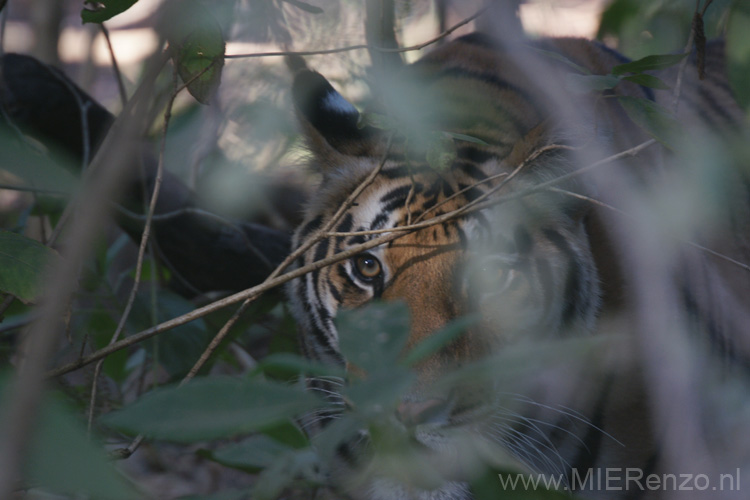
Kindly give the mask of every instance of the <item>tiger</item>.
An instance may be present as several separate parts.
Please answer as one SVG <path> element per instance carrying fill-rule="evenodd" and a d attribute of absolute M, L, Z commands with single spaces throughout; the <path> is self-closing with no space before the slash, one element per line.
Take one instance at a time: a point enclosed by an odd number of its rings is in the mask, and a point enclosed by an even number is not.
<path fill-rule="evenodd" d="M 640 240 L 659 246 L 659 235 L 634 229 L 643 217 L 616 212 L 619 206 L 638 212 L 646 193 L 682 184 L 691 175 L 672 152 L 632 121 L 620 97 L 637 98 L 673 109 L 677 79 L 681 79 L 676 117 L 694 137 L 741 137 L 746 118 L 727 84 L 722 41 L 708 44 L 706 78 L 696 77 L 694 54 L 685 68 L 673 67 L 659 73 L 671 90 L 658 90 L 626 80 L 604 91 L 579 92 L 567 84 L 572 65 L 601 76 L 629 60 L 600 42 L 571 37 L 512 43 L 475 32 L 444 43 L 389 77 L 405 83 L 398 106 L 375 105 L 378 112 L 395 114 L 405 128 L 421 126 L 440 133 L 454 149 L 447 166 L 439 168 L 400 129 L 374 125 L 321 74 L 305 67 L 296 72 L 291 93 L 313 167 L 322 178 L 294 235 L 293 249 L 312 243 L 297 259 L 298 268 L 389 234 L 392 239 L 291 281 L 286 289 L 299 330 L 300 348 L 306 358 L 356 372 L 357 368 L 341 354 L 335 320 L 340 311 L 357 309 L 375 300 L 405 302 L 412 317 L 407 346 L 411 348 L 463 315 L 474 314 L 478 319 L 461 334 L 416 366 L 417 380 L 392 411 L 421 447 L 437 454 L 447 449 L 461 454 L 450 433 L 460 427 L 473 437 L 499 444 L 527 470 L 564 477 L 566 487 L 587 498 L 664 498 L 669 493 L 625 486 L 621 476 L 610 489 L 594 482 L 572 484 L 578 472 L 637 469 L 642 477 L 667 469 L 676 451 L 663 415 L 670 407 L 655 400 L 653 364 L 639 358 L 651 347 L 640 330 L 666 324 L 661 318 L 649 324 L 649 304 L 660 285 L 644 288 L 632 275 L 645 272 L 667 277 L 665 307 L 668 325 L 683 324 L 681 332 L 727 366 L 747 364 L 747 327 L 750 274 L 738 265 L 750 262 L 748 171 L 737 165 L 715 166 L 714 181 L 720 183 L 720 200 L 693 199 L 695 206 L 710 204 L 718 215 L 709 226 L 688 233 L 692 245 L 673 243 L 667 257 L 641 260 Z M 612 331 L 625 333 L 588 368 L 578 361 L 548 368 L 526 393 L 517 392 L 513 409 L 493 408 L 495 384 L 434 390 L 434 382 L 451 370 L 529 341 L 596 337 Z M 471 477 L 445 477 L 441 484 L 427 487 L 368 470 L 367 429 L 362 429 L 360 441 L 341 445 L 330 473 L 345 498 L 369 500 L 472 500 Z M 309 388 L 336 401 L 341 380 L 309 378 Z M 338 418 L 333 410 L 316 421 L 317 433 Z M 337 234 L 317 239 L 320 230 Z"/>

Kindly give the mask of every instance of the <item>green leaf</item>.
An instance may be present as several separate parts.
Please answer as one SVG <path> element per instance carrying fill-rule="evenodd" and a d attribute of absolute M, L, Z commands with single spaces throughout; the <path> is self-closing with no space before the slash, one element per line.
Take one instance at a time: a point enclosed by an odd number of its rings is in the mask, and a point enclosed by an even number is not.
<path fill-rule="evenodd" d="M 60 404 L 50 403 L 43 411 L 38 433 L 33 440 L 31 454 L 27 464 L 26 475 L 30 482 L 56 492 L 74 494 L 86 493 L 90 498 L 115 499 L 133 499 L 141 497 L 116 471 L 99 446 L 89 440 L 85 430 Z M 75 454 L 71 457 L 71 450 L 75 450 Z"/>
<path fill-rule="evenodd" d="M 343 367 L 334 366 L 316 362 L 292 353 L 276 353 L 268 356 L 261 361 L 258 366 L 264 373 L 273 375 L 275 379 L 289 379 L 294 378 L 302 374 L 314 376 L 345 377 L 346 373 Z"/>
<path fill-rule="evenodd" d="M 566 84 L 566 88 L 572 92 L 583 94 L 594 91 L 601 91 L 614 88 L 620 83 L 620 78 L 610 75 L 591 75 L 565 74 Z"/>
<path fill-rule="evenodd" d="M 197 0 L 185 0 L 168 7 L 167 14 L 169 21 L 167 36 L 172 52 L 172 58 L 182 81 L 188 85 L 188 90 L 199 103 L 207 104 L 220 83 L 222 69 L 224 64 L 225 44 L 221 28 L 209 8 Z"/>
<path fill-rule="evenodd" d="M 198 455 L 226 466 L 252 473 L 257 473 L 270 466 L 277 460 L 293 449 L 265 435 L 253 435 L 237 443 L 222 447 L 215 451 L 201 450 Z"/>
<path fill-rule="evenodd" d="M 101 419 L 103 424 L 132 434 L 141 433 L 154 438 L 182 442 L 189 442 L 228 437 L 259 430 L 285 422 L 322 404 L 319 399 L 303 388 L 255 379 L 243 380 L 221 377 L 213 377 L 193 381 L 182 387 L 171 386 L 157 389 L 145 395 L 124 409 L 108 414 Z"/>
<path fill-rule="evenodd" d="M 665 108 L 648 99 L 640 98 L 629 96 L 617 96 L 617 98 L 631 120 L 654 138 L 670 149 L 674 149 L 674 147 L 678 141 L 679 124 L 672 114 Z"/>
<path fill-rule="evenodd" d="M 750 81 L 748 77 L 750 73 L 750 35 L 750 5 L 746 2 L 736 2 L 730 14 L 726 39 L 726 53 L 729 81 L 735 97 L 740 105 L 746 109 L 750 109 Z"/>
<path fill-rule="evenodd" d="M 480 318 L 475 315 L 468 315 L 459 318 L 453 321 L 428 337 L 419 343 L 410 350 L 403 361 L 407 365 L 413 365 L 437 352 L 459 336 L 464 333 L 467 328 L 475 324 Z"/>
<path fill-rule="evenodd" d="M 47 397 L 44 401 L 30 441 L 29 453 L 23 467 L 24 483 L 29 486 L 73 497 L 81 497 L 114 500 L 130 500 L 142 497 L 117 471 L 102 451 L 101 445 L 89 439 L 84 428 L 72 415 L 68 408 L 52 397 Z M 0 425 L 5 425 L 5 410 L 7 406 L 7 398 L 10 393 L 7 387 L 0 387 Z"/>
<path fill-rule="evenodd" d="M 81 16 L 83 23 L 101 23 L 127 10 L 139 0 L 84 0 L 84 7 L 81 12 Z"/>
<path fill-rule="evenodd" d="M 641 73 L 636 74 L 623 77 L 622 80 L 628 81 L 642 86 L 656 89 L 661 90 L 668 90 L 670 87 L 664 82 L 660 79 L 654 76 L 647 74 Z"/>
<path fill-rule="evenodd" d="M 502 398 L 507 396 L 509 404 L 518 395 L 536 386 L 539 380 L 538 375 L 541 371 L 551 374 L 567 370 L 572 366 L 585 366 L 593 373 L 600 373 L 607 368 L 601 364 L 603 354 L 610 349 L 621 348 L 619 343 L 624 341 L 617 338 L 603 335 L 587 338 L 573 338 L 564 340 L 536 341 L 509 346 L 484 358 L 462 365 L 456 369 L 441 375 L 435 383 L 435 390 L 443 392 L 464 386 L 479 387 L 488 383 L 493 387 L 493 393 L 499 398 L 494 404 L 504 405 Z"/>
<path fill-rule="evenodd" d="M 599 29 L 596 38 L 601 39 L 606 35 L 619 35 L 628 21 L 637 18 L 639 11 L 638 0 L 615 0 L 610 3 L 601 16 Z"/>
<path fill-rule="evenodd" d="M 406 394 L 414 382 L 416 377 L 412 372 L 401 366 L 384 363 L 378 372 L 371 372 L 369 377 L 365 380 L 354 382 L 345 388 L 344 393 L 349 401 L 353 402 L 356 412 L 369 418 L 378 417 L 385 414 L 391 416 L 402 396 Z"/>
<path fill-rule="evenodd" d="M 315 482 L 321 482 L 325 479 L 319 476 L 318 471 L 320 461 L 317 454 L 311 449 L 296 451 L 286 454 L 280 459 L 273 462 L 258 478 L 252 496 L 253 500 L 274 500 L 278 498 L 282 490 L 291 484 L 294 480 L 300 476 Z"/>
<path fill-rule="evenodd" d="M 381 303 L 375 302 L 357 310 L 341 312 L 336 321 L 339 333 L 339 343 L 340 351 L 349 362 L 365 372 L 375 372 L 383 366 L 395 365 L 407 342 L 409 333 L 409 314 L 408 307 L 402 302 Z"/>
<path fill-rule="evenodd" d="M 1 169 L 18 177 L 21 182 L 18 182 L 19 187 L 25 187 L 33 189 L 39 189 L 41 193 L 37 197 L 47 198 L 47 195 L 41 194 L 46 190 L 58 197 L 63 198 L 74 191 L 79 180 L 71 173 L 76 167 L 70 163 L 70 159 L 61 154 L 54 154 L 54 150 L 47 154 L 43 154 L 15 141 L 11 135 L 5 134 L 0 134 L 0 161 Z M 44 204 L 51 204 L 45 200 Z"/>
<path fill-rule="evenodd" d="M 645 71 L 655 70 L 659 70 L 667 68 L 677 64 L 685 58 L 689 54 L 685 53 L 683 54 L 650 55 L 635 61 L 615 66 L 612 70 L 612 74 L 617 75 L 622 75 L 628 73 L 641 73 Z"/>
<path fill-rule="evenodd" d="M 483 145 L 487 145 L 488 143 L 478 138 L 463 134 L 451 132 L 443 132 L 443 134 L 452 139 L 464 141 Z"/>
<path fill-rule="evenodd" d="M 8 231 L 0 230 L 0 291 L 11 294 L 26 303 L 33 302 L 41 292 L 42 279 L 48 270 L 49 266 L 59 259 L 56 252 L 36 241 Z"/>
<path fill-rule="evenodd" d="M 295 422 L 291 420 L 287 420 L 277 425 L 266 428 L 261 432 L 265 435 L 288 447 L 296 449 L 301 449 L 309 446 L 310 443 L 306 435 Z"/>

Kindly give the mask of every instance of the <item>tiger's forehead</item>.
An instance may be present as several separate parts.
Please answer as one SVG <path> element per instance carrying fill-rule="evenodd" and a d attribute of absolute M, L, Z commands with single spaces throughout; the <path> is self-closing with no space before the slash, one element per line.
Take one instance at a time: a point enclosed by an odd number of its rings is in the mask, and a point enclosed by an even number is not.
<path fill-rule="evenodd" d="M 353 230 L 362 231 L 383 230 L 399 225 L 406 225 L 409 213 L 413 223 L 420 216 L 427 218 L 456 209 L 467 201 L 464 197 L 456 193 L 455 182 L 450 172 L 446 172 L 441 175 L 427 168 L 421 167 L 410 169 L 397 163 L 385 165 L 382 171 L 363 191 L 356 199 L 347 212 L 352 218 Z"/>

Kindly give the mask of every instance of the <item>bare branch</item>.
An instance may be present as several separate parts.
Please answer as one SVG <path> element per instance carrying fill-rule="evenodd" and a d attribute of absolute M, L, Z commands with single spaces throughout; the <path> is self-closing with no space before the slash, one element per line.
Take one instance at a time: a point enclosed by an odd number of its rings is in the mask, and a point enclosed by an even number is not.
<path fill-rule="evenodd" d="M 582 200 L 611 211 L 625 217 L 632 218 L 636 218 L 636 216 L 611 205 L 596 199 L 584 195 L 559 188 L 551 187 L 549 190 Z M 750 272 L 750 265 L 741 262 L 721 253 L 691 241 L 680 240 L 681 243 L 688 245 L 710 255 L 739 267 Z"/>
<path fill-rule="evenodd" d="M 471 16 L 454 25 L 437 36 L 425 42 L 407 47 L 401 48 L 395 48 L 377 47 L 366 44 L 360 44 L 337 48 L 307 51 L 282 51 L 244 54 L 226 54 L 224 59 L 252 58 L 278 56 L 288 56 L 292 55 L 301 56 L 330 54 L 360 50 L 366 50 L 384 53 L 397 53 L 421 50 L 426 47 L 433 44 L 446 37 L 458 29 L 464 26 L 480 16 L 488 9 L 484 7 Z"/>
<path fill-rule="evenodd" d="M 109 31 L 107 27 L 101 22 L 100 27 L 106 41 L 110 55 L 113 69 L 115 76 L 122 106 L 124 107 L 128 100 L 121 72 L 118 65 L 113 46 L 111 42 Z"/>
<path fill-rule="evenodd" d="M 167 104 L 164 114 L 162 136 L 155 180 L 137 257 L 134 281 L 125 307 L 115 331 L 112 336 L 108 345 L 113 344 L 120 337 L 133 306 L 140 285 L 143 263 L 150 235 L 152 224 L 152 219 L 158 199 L 163 176 L 167 133 L 174 101 L 177 95 L 177 70 L 173 67 L 173 92 Z M 94 416 L 98 379 L 104 359 L 98 362 L 94 371 L 89 405 L 88 428 L 90 432 Z"/>
<path fill-rule="evenodd" d="M 298 249 L 277 268 L 267 280 L 256 286 L 217 301 L 133 335 L 95 352 L 83 358 L 48 372 L 47 376 L 54 377 L 73 371 L 105 357 L 112 353 L 199 318 L 219 309 L 244 300 L 253 299 L 269 290 L 308 273 L 325 267 L 401 237 L 409 232 L 444 222 L 469 211 L 480 210 L 487 207 L 538 192 L 593 169 L 622 158 L 635 155 L 656 142 L 652 140 L 630 149 L 596 162 L 588 166 L 531 188 L 509 194 L 487 202 L 467 205 L 459 209 L 408 227 L 398 227 L 383 231 L 384 235 L 353 246 L 346 250 L 280 275 L 283 269 L 311 247 L 316 238 L 328 237 L 335 233 L 330 233 L 331 222 L 322 228 L 304 245 Z M 353 202 L 367 183 L 371 182 L 383 166 L 383 161 L 347 200 L 333 217 L 339 217 L 344 213 L 343 207 Z"/>

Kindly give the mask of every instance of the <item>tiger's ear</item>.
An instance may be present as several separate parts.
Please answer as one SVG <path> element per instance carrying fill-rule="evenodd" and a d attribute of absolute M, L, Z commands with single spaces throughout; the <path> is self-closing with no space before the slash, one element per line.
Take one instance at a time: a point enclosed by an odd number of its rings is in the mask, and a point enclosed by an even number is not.
<path fill-rule="evenodd" d="M 371 154 L 378 131 L 370 127 L 359 128 L 358 123 L 360 114 L 354 106 L 350 103 L 320 74 L 306 68 L 298 72 L 294 80 L 292 91 L 294 103 L 311 148 L 320 156 L 327 157 L 338 153 L 346 155 L 362 156 Z"/>

